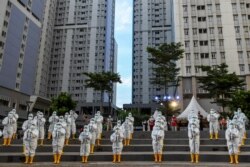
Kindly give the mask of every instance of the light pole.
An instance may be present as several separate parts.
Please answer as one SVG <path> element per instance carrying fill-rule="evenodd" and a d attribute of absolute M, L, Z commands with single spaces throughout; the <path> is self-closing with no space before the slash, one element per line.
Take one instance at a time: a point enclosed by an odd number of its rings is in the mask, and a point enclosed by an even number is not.
<path fill-rule="evenodd" d="M 29 109 L 30 111 L 30 107 L 33 102 L 31 101 L 26 101 L 27 109 L 27 119 L 30 112 Z"/>

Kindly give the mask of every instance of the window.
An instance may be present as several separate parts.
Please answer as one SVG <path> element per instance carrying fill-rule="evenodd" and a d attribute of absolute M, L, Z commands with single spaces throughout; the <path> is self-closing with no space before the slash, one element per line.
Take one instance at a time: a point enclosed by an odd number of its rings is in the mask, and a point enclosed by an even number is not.
<path fill-rule="evenodd" d="M 191 6 L 192 11 L 195 11 L 196 10 L 196 6 L 194 5 Z"/>
<path fill-rule="evenodd" d="M 187 9 L 187 5 L 183 5 L 183 9 L 185 13 L 186 12 L 189 11 Z"/>
<path fill-rule="evenodd" d="M 184 23 L 188 23 L 188 17 L 184 17 Z"/>
<path fill-rule="evenodd" d="M 225 52 L 221 52 L 220 55 L 221 55 L 221 59 L 225 59 Z"/>
<path fill-rule="evenodd" d="M 219 4 L 214 5 L 216 6 L 216 10 L 220 10 L 220 4 Z"/>
<path fill-rule="evenodd" d="M 210 34 L 214 34 L 214 28 L 209 28 Z"/>
<path fill-rule="evenodd" d="M 192 23 L 195 24 L 197 20 L 195 16 L 193 16 L 192 19 Z"/>
<path fill-rule="evenodd" d="M 186 53 L 186 60 L 190 60 L 190 53 Z"/>
<path fill-rule="evenodd" d="M 205 5 L 198 5 L 197 8 L 197 10 L 205 10 Z"/>
<path fill-rule="evenodd" d="M 241 51 L 239 51 L 238 54 L 239 59 L 243 59 L 243 52 Z"/>
<path fill-rule="evenodd" d="M 221 23 L 221 16 L 217 16 L 217 22 L 220 23 Z"/>
<path fill-rule="evenodd" d="M 198 22 L 202 22 L 206 21 L 206 17 L 198 17 Z"/>
<path fill-rule="evenodd" d="M 247 54 L 247 58 L 250 58 L 250 51 L 248 51 Z"/>
<path fill-rule="evenodd" d="M 199 29 L 199 32 L 200 34 L 207 33 L 207 29 Z"/>
<path fill-rule="evenodd" d="M 191 73 L 191 66 L 186 66 L 186 73 L 189 74 Z"/>
<path fill-rule="evenodd" d="M 195 72 L 198 73 L 199 73 L 200 69 L 200 67 L 196 66 L 195 67 Z"/>
<path fill-rule="evenodd" d="M 239 67 L 241 72 L 244 72 L 245 71 L 244 66 L 244 64 L 240 64 Z"/>
<path fill-rule="evenodd" d="M 246 6 L 246 8 L 250 8 L 250 3 L 247 3 Z"/>
<path fill-rule="evenodd" d="M 208 18 L 209 22 L 213 22 L 213 16 L 208 16 Z"/>
<path fill-rule="evenodd" d="M 184 29 L 184 33 L 185 35 L 189 35 L 189 30 L 188 29 Z"/>
<path fill-rule="evenodd" d="M 234 21 L 238 21 L 238 15 L 234 15 L 233 17 Z"/>
<path fill-rule="evenodd" d="M 198 47 L 198 41 L 196 40 L 194 41 L 193 42 L 194 47 Z"/>
<path fill-rule="evenodd" d="M 245 39 L 247 47 L 250 46 L 250 39 L 248 38 Z"/>
<path fill-rule="evenodd" d="M 209 53 L 201 53 L 200 55 L 201 59 L 208 59 L 209 57 Z"/>
<path fill-rule="evenodd" d="M 244 26 L 243 28 L 245 33 L 246 33 L 250 30 L 248 30 L 248 26 Z"/>
<path fill-rule="evenodd" d="M 218 27 L 218 34 L 223 34 L 222 27 Z"/>
<path fill-rule="evenodd" d="M 215 46 L 215 40 L 214 40 L 209 41 L 211 42 L 211 46 Z"/>
<path fill-rule="evenodd" d="M 194 53 L 194 56 L 196 60 L 199 60 L 199 53 Z"/>
<path fill-rule="evenodd" d="M 216 59 L 216 52 L 213 52 L 211 53 L 212 59 Z"/>
<path fill-rule="evenodd" d="M 250 64 L 248 64 L 249 70 L 250 73 Z"/>
<path fill-rule="evenodd" d="M 237 45 L 240 46 L 241 44 L 241 39 L 236 39 Z"/>
<path fill-rule="evenodd" d="M 237 7 L 236 3 L 232 3 L 232 9 L 235 10 L 237 9 Z"/>
<path fill-rule="evenodd" d="M 208 46 L 208 41 L 200 41 L 200 46 Z"/>
<path fill-rule="evenodd" d="M 212 4 L 208 4 L 207 7 L 207 8 L 210 12 L 212 9 Z"/>
<path fill-rule="evenodd" d="M 193 28 L 193 35 L 197 35 L 197 29 L 195 28 Z"/>
<path fill-rule="evenodd" d="M 235 26 L 235 33 L 240 33 L 240 27 L 239 26 Z"/>
<path fill-rule="evenodd" d="M 188 48 L 189 46 L 189 41 L 185 41 L 185 47 Z"/>
<path fill-rule="evenodd" d="M 221 39 L 219 41 L 219 46 L 224 46 L 224 41 L 225 40 Z"/>

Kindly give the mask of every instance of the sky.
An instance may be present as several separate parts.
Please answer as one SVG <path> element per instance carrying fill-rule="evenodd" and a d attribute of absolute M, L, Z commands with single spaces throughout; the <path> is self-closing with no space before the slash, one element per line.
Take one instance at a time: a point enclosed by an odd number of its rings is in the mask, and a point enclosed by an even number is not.
<path fill-rule="evenodd" d="M 118 66 L 117 71 L 120 75 L 121 76 L 122 84 L 118 84 L 117 87 L 117 98 L 116 105 L 121 108 L 123 104 L 127 104 L 131 103 L 132 91 L 132 0 L 118 0 L 120 1 L 116 1 L 115 22 L 115 37 L 116 41 L 118 44 Z"/>

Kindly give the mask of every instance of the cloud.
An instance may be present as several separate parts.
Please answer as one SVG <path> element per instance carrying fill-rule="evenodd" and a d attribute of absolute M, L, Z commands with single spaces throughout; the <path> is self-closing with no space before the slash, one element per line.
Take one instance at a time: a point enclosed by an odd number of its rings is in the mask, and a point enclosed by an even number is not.
<path fill-rule="evenodd" d="M 130 87 L 130 89 L 132 85 L 132 81 L 131 77 L 124 77 L 120 79 L 122 80 L 122 84 L 118 85 L 121 87 Z"/>
<path fill-rule="evenodd" d="M 119 0 L 119 3 L 116 3 L 115 19 L 115 23 L 116 31 L 123 32 L 128 31 L 132 26 L 132 5 L 130 1 L 124 1 L 120 2 Z"/>

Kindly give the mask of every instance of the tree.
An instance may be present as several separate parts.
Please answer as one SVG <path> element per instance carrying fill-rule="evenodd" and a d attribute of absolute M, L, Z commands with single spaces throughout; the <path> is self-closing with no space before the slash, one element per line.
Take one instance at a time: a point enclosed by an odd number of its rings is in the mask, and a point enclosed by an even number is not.
<path fill-rule="evenodd" d="M 108 72 L 94 73 L 88 72 L 90 73 L 83 73 L 89 78 L 85 80 L 86 87 L 88 88 L 92 88 L 97 91 L 100 91 L 101 93 L 101 104 L 100 109 L 102 113 L 103 111 L 103 96 L 105 91 L 109 93 L 112 93 L 113 91 L 113 84 L 119 82 L 117 83 L 122 83 L 121 78 L 120 80 L 120 75 L 117 73 Z"/>
<path fill-rule="evenodd" d="M 250 91 L 246 91 L 241 90 L 234 92 L 232 95 L 232 100 L 230 104 L 230 108 L 232 111 L 236 111 L 238 109 L 236 108 L 241 108 L 242 112 L 244 112 L 249 119 L 250 117 Z"/>
<path fill-rule="evenodd" d="M 200 66 L 200 67 L 203 72 L 207 72 L 207 76 L 202 77 L 198 78 L 198 82 L 201 83 L 200 89 L 201 88 L 209 92 L 209 97 L 213 98 L 215 100 L 211 103 L 216 103 L 221 106 L 222 106 L 223 109 L 231 103 L 231 95 L 236 91 L 240 89 L 244 86 L 244 81 L 239 78 L 234 72 L 229 74 L 227 69 L 228 67 L 224 62 L 223 64 L 216 66 L 218 67 L 213 68 L 210 66 Z"/>
<path fill-rule="evenodd" d="M 159 86 L 160 87 L 164 87 L 165 96 L 167 93 L 168 87 L 173 86 L 178 86 L 172 84 L 177 82 L 177 76 L 180 69 L 176 67 L 176 61 L 177 61 L 183 57 L 184 50 L 181 48 L 183 44 L 179 43 L 169 43 L 171 44 L 164 43 L 158 48 L 147 47 L 147 52 L 151 54 L 148 59 L 151 63 L 155 65 L 152 69 L 153 71 L 153 76 L 151 79 L 151 83 Z"/>
<path fill-rule="evenodd" d="M 76 103 L 72 100 L 71 95 L 70 95 L 65 92 L 61 92 L 58 97 L 56 97 L 52 98 L 52 101 L 50 107 L 50 111 L 57 111 L 58 115 L 64 115 L 65 113 L 70 111 L 71 110 L 75 109 L 76 105 Z"/>

